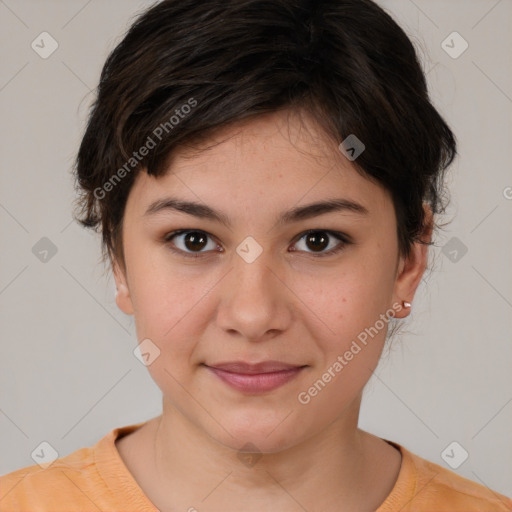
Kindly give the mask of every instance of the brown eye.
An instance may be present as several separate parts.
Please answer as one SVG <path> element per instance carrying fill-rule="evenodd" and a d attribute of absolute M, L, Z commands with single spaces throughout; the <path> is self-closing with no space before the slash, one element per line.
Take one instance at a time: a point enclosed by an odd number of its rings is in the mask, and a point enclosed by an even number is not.
<path fill-rule="evenodd" d="M 198 258 L 204 256 L 209 252 L 215 251 L 220 252 L 217 245 L 209 234 L 205 232 L 197 230 L 187 230 L 183 229 L 169 233 L 164 238 L 165 243 L 169 245 L 170 249 L 174 252 L 186 257 Z M 293 252 L 304 252 L 315 257 L 322 257 L 332 255 L 339 252 L 352 242 L 349 236 L 342 233 L 325 230 L 310 230 L 301 235 L 295 246 L 304 239 L 306 249 L 292 249 Z M 211 245 L 207 246 L 210 240 Z"/>
<path fill-rule="evenodd" d="M 192 251 L 199 251 L 203 249 L 206 245 L 207 237 L 203 233 L 197 232 L 190 232 L 185 235 L 183 241 L 186 248 Z"/>
<path fill-rule="evenodd" d="M 315 251 L 323 251 L 328 245 L 329 239 L 328 241 L 328 236 L 321 232 L 317 232 L 315 233 L 311 233 L 306 236 L 306 244 Z"/>
<path fill-rule="evenodd" d="M 186 256 L 190 255 L 196 257 L 207 251 L 203 249 L 208 248 L 207 250 L 215 250 L 217 246 L 212 240 L 210 248 L 208 245 L 208 241 L 211 237 L 207 234 L 201 231 L 195 230 L 180 230 L 167 234 L 164 240 L 169 243 L 173 251 L 182 253 Z"/>
<path fill-rule="evenodd" d="M 310 230 L 301 236 L 299 242 L 304 239 L 304 244 L 308 250 L 303 251 L 317 257 L 329 256 L 338 252 L 345 248 L 345 246 L 351 243 L 347 237 L 341 233 L 323 230 Z M 333 244 L 331 240 L 337 240 L 339 244 Z M 332 247 L 327 252 L 325 249 L 330 246 Z M 298 249 L 294 249 L 295 252 Z"/>

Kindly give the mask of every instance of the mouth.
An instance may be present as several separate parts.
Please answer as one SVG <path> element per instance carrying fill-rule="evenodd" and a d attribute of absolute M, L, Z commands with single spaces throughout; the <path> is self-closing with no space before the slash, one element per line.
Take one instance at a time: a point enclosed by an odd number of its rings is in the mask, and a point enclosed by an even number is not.
<path fill-rule="evenodd" d="M 209 365 L 203 364 L 207 369 L 215 375 L 223 382 L 233 388 L 245 393 L 256 394 L 267 392 L 275 389 L 285 384 L 297 376 L 307 365 L 298 365 L 276 361 L 266 361 L 259 363 L 253 364 L 240 361 L 232 361 Z"/>

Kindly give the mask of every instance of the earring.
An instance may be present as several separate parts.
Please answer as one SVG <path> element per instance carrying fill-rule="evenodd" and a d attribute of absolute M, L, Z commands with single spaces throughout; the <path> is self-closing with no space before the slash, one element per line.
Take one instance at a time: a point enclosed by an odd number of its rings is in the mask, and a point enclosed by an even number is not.
<path fill-rule="evenodd" d="M 406 301 L 402 301 L 403 307 L 408 308 L 412 307 L 411 306 L 411 303 L 410 303 Z"/>

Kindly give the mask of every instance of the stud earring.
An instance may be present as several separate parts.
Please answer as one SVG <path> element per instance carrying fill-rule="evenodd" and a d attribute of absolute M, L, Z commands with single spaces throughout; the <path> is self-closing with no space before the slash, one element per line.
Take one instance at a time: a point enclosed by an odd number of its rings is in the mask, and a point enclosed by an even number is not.
<path fill-rule="evenodd" d="M 412 307 L 411 306 L 411 303 L 407 302 L 408 301 L 404 301 L 402 302 L 403 306 L 403 307 L 408 308 Z"/>

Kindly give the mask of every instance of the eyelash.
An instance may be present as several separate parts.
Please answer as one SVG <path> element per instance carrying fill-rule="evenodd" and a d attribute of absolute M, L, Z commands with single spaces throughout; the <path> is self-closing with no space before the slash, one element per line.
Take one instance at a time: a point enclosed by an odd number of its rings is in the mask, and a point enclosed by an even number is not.
<path fill-rule="evenodd" d="M 316 258 L 320 258 L 330 256 L 338 253 L 345 249 L 346 246 L 353 243 L 348 236 L 343 233 L 329 230 L 311 229 L 301 234 L 295 243 L 298 242 L 306 236 L 313 233 L 324 233 L 336 239 L 340 242 L 335 248 L 323 253 L 306 253 Z M 168 246 L 171 251 L 185 257 L 196 259 L 202 258 L 207 253 L 197 252 L 188 253 L 180 249 L 176 249 L 171 242 L 173 238 L 182 234 L 192 233 L 199 233 L 211 238 L 213 238 L 210 234 L 204 231 L 196 229 L 181 229 L 169 233 L 164 236 L 163 240 Z M 300 253 L 304 251 L 296 251 Z"/>

